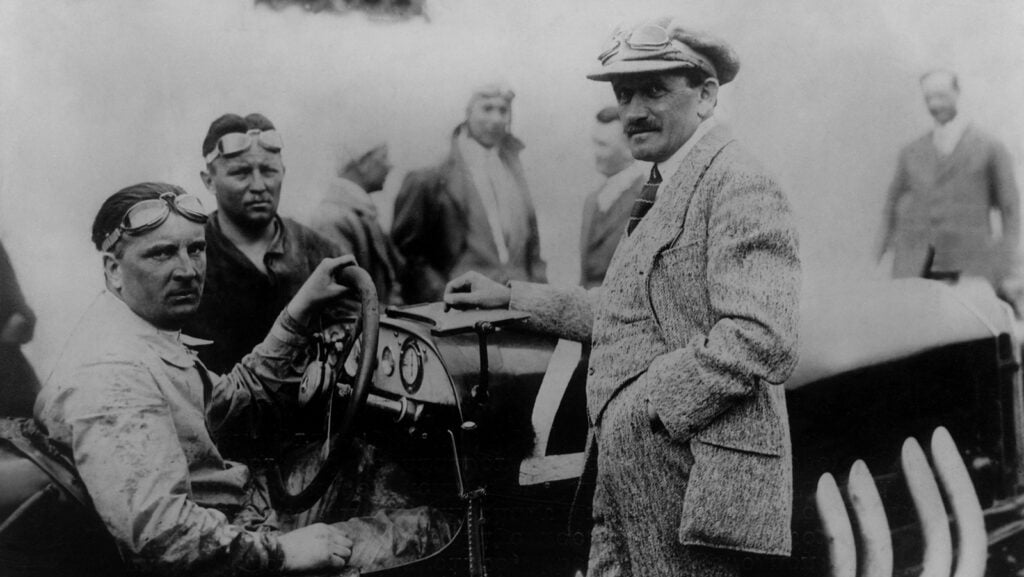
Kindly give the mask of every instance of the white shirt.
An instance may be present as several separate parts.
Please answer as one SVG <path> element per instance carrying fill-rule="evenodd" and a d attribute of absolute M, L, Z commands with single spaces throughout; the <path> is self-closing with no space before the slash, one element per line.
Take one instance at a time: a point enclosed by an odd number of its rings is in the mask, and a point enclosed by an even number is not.
<path fill-rule="evenodd" d="M 646 181 L 648 177 L 648 172 L 642 164 L 643 163 L 633 162 L 628 166 L 617 173 L 607 178 L 596 197 L 597 206 L 600 212 L 606 212 L 622 195 L 625 191 L 629 189 L 638 177 L 642 177 Z"/>
<path fill-rule="evenodd" d="M 663 182 L 668 181 L 676 172 L 686 157 L 695 146 L 717 123 L 714 117 L 709 117 L 700 124 L 688 140 L 667 160 L 657 164 Z"/>
<path fill-rule="evenodd" d="M 457 140 L 460 151 L 467 164 L 475 187 L 482 202 L 501 263 L 508 263 L 509 255 L 502 218 L 505 212 L 511 212 L 511 208 L 501 206 L 514 195 L 518 194 L 517 185 L 512 174 L 500 159 L 498 145 L 486 149 L 463 130 Z"/>
<path fill-rule="evenodd" d="M 932 136 L 933 144 L 942 156 L 947 156 L 953 152 L 963 135 L 968 125 L 968 121 L 961 115 L 958 115 L 944 125 L 939 124 L 934 128 Z"/>

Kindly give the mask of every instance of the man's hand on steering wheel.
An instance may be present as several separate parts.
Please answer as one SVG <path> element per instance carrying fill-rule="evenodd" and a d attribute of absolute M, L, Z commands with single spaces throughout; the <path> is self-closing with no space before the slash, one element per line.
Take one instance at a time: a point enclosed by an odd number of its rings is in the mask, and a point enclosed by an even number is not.
<path fill-rule="evenodd" d="M 302 325 L 308 325 L 313 316 L 325 306 L 347 292 L 347 288 L 337 282 L 337 274 L 342 268 L 355 264 L 355 259 L 351 254 L 338 257 L 325 259 L 321 262 L 287 305 L 286 310 L 291 317 Z"/>

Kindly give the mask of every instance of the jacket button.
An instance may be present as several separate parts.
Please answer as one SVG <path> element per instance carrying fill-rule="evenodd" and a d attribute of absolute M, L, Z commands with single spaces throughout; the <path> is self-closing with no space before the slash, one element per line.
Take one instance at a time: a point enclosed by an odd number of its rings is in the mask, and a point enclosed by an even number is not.
<path fill-rule="evenodd" d="M 593 367 L 589 367 L 591 368 L 588 368 L 588 374 L 589 376 L 593 376 L 595 372 L 595 370 Z"/>

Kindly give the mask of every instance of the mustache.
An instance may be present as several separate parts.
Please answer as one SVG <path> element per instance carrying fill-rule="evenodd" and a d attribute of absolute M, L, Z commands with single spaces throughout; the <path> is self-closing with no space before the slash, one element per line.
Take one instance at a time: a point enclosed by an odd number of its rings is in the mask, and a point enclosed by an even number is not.
<path fill-rule="evenodd" d="M 626 123 L 624 127 L 624 131 L 627 136 L 631 136 L 638 133 L 660 130 L 661 126 L 658 122 L 648 119 L 635 119 Z"/>

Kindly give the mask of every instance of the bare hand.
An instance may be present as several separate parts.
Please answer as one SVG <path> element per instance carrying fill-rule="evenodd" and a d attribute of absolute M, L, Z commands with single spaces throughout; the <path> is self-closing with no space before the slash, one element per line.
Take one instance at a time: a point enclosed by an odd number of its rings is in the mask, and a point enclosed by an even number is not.
<path fill-rule="evenodd" d="M 498 308 L 508 308 L 511 298 L 511 289 L 476 272 L 471 271 L 457 277 L 449 282 L 445 287 L 444 298 L 445 303 L 451 307 L 460 309 L 473 308 L 493 309 Z"/>
<path fill-rule="evenodd" d="M 10 316 L 0 332 L 0 343 L 18 345 L 26 343 L 32 339 L 32 326 L 27 317 L 21 313 L 15 312 Z"/>
<path fill-rule="evenodd" d="M 288 572 L 300 572 L 325 569 L 339 569 L 345 567 L 351 555 L 353 542 L 344 532 L 330 525 L 318 523 L 278 536 L 279 542 L 284 553 L 284 570 Z"/>
<path fill-rule="evenodd" d="M 336 299 L 348 290 L 335 280 L 335 272 L 346 266 L 355 265 L 355 258 L 351 255 L 324 259 L 311 274 L 286 307 L 293 319 L 304 325 L 308 323 L 312 316 L 326 304 Z"/>

